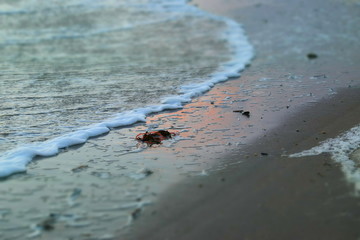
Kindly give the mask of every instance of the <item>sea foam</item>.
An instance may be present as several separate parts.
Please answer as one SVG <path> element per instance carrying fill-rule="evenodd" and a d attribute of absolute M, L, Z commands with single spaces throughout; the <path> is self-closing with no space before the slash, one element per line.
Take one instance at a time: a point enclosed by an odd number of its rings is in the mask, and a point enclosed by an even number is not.
<path fill-rule="evenodd" d="M 348 131 L 335 138 L 329 139 L 323 142 L 318 146 L 316 146 L 308 150 L 302 151 L 302 152 L 289 155 L 291 157 L 302 157 L 318 155 L 324 153 L 329 153 L 334 161 L 341 164 L 343 172 L 345 173 L 345 176 L 348 181 L 354 184 L 356 192 L 360 194 L 360 174 L 359 163 L 355 162 L 355 159 L 351 159 L 351 154 L 356 150 L 360 148 L 360 125 L 352 128 Z"/>
<path fill-rule="evenodd" d="M 216 84 L 227 80 L 234 77 L 239 77 L 240 73 L 251 60 L 254 54 L 253 48 L 249 42 L 240 24 L 230 19 L 214 15 L 203 11 L 193 6 L 187 5 L 185 1 L 177 1 L 177 4 L 173 4 L 160 7 L 157 5 L 156 11 L 167 11 L 172 8 L 176 8 L 178 12 L 180 8 L 184 11 L 207 19 L 226 23 L 227 29 L 223 37 L 227 42 L 232 54 L 231 60 L 220 65 L 217 71 L 212 74 L 201 82 L 181 86 L 178 95 L 168 96 L 160 100 L 160 104 L 149 106 L 119 113 L 113 117 L 102 122 L 81 128 L 71 133 L 46 141 L 40 143 L 28 144 L 6 152 L 0 158 L 0 177 L 5 177 L 15 173 L 26 171 L 26 165 L 36 156 L 42 156 L 46 157 L 53 156 L 59 153 L 59 150 L 71 146 L 85 143 L 89 138 L 98 136 L 107 133 L 113 128 L 127 126 L 131 125 L 137 122 L 145 122 L 148 115 L 166 110 L 179 109 L 196 97 L 208 91 Z"/>

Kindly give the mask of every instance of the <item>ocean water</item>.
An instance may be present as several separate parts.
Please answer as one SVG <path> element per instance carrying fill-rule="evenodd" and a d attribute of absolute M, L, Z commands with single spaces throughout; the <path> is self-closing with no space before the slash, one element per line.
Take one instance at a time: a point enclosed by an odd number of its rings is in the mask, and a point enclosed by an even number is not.
<path fill-rule="evenodd" d="M 45 1 L 41 0 L 4 0 L 0 5 L 0 177 L 27 170 L 26 166 L 36 155 L 49 156 L 57 154 L 59 149 L 84 142 L 89 138 L 108 132 L 113 128 L 144 121 L 148 114 L 168 109 L 181 108 L 186 102 L 208 90 L 217 83 L 239 75 L 239 73 L 252 58 L 253 51 L 240 25 L 229 19 L 216 16 L 189 5 L 183 0 L 106 0 L 102 1 L 86 0 Z"/>

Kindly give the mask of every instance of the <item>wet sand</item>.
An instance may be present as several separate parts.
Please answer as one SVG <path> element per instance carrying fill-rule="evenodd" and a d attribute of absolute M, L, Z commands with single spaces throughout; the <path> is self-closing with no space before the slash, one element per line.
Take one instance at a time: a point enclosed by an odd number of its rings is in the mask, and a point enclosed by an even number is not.
<path fill-rule="evenodd" d="M 226 154 L 218 154 L 218 160 L 225 167 L 211 171 L 209 175 L 193 177 L 173 186 L 159 196 L 158 201 L 145 209 L 140 219 L 135 222 L 127 239 L 359 239 L 360 201 L 355 192 L 354 186 L 346 181 L 340 165 L 336 163 L 326 154 L 303 158 L 288 158 L 287 154 L 298 152 L 316 146 L 319 142 L 334 137 L 360 123 L 360 83 L 358 66 L 360 49 L 355 39 L 360 35 L 355 23 L 359 23 L 359 3 L 355 1 L 259 1 L 255 3 L 250 1 L 210 1 L 196 0 L 195 4 L 206 10 L 233 18 L 244 24 L 246 31 L 255 47 L 257 55 L 250 68 L 246 69 L 239 80 L 234 80 L 226 84 L 253 89 L 250 101 L 241 102 L 243 90 L 232 98 L 244 109 L 249 110 L 252 114 L 247 123 L 240 121 L 241 129 L 248 137 L 247 144 L 228 150 Z"/>
<path fill-rule="evenodd" d="M 346 181 L 340 165 L 333 162 L 328 155 L 302 158 L 287 158 L 287 154 L 297 152 L 317 145 L 320 140 L 335 136 L 358 123 L 360 116 L 360 89 L 345 90 L 332 98 L 323 101 L 302 111 L 249 146 L 224 156 L 223 161 L 228 162 L 228 167 L 209 175 L 190 179 L 174 186 L 161 196 L 159 202 L 147 208 L 142 217 L 134 226 L 132 239 L 358 239 L 360 232 L 358 226 L 360 222 L 360 200 L 355 195 L 354 187 Z M 242 160 L 241 164 L 230 164 Z"/>

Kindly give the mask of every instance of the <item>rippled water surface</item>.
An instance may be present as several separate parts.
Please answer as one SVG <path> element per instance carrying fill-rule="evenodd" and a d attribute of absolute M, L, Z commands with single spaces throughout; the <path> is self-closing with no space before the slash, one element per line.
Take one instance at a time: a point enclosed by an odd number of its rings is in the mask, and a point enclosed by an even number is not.
<path fill-rule="evenodd" d="M 100 121 L 120 112 L 158 102 L 161 97 L 174 94 L 178 91 L 178 86 L 191 82 L 199 81 L 217 69 L 219 64 L 230 59 L 230 52 L 222 36 L 225 30 L 225 23 L 204 16 L 194 9 L 180 1 L 173 2 L 144 0 L 126 1 L 44 1 L 40 0 L 26 1 L 18 1 L 6 0 L 0 4 L 0 152 L 6 151 L 22 144 L 41 141 L 61 135 L 79 127 Z"/>

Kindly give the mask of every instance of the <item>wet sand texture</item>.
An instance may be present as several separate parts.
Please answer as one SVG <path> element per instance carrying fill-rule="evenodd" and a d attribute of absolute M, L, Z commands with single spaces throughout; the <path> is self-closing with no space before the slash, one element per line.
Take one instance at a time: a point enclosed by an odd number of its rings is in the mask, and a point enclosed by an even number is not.
<path fill-rule="evenodd" d="M 358 225 L 360 221 L 360 213 L 359 200 L 355 195 L 353 185 L 346 182 L 340 166 L 334 162 L 325 154 L 319 156 L 302 158 L 287 158 L 286 153 L 292 153 L 316 144 L 326 133 L 328 137 L 332 137 L 356 124 L 360 116 L 360 106 L 353 101 L 360 101 L 360 90 L 350 90 L 341 93 L 334 98 L 322 102 L 297 114 L 280 127 L 275 129 L 259 141 L 239 151 L 225 157 L 224 161 L 232 162 L 243 160 L 242 164 L 232 166 L 207 176 L 189 179 L 173 187 L 160 197 L 160 201 L 153 205 L 148 207 L 133 229 L 134 239 L 322 239 L 357 239 L 360 235 Z M 327 119 L 336 119 L 330 123 Z"/>
<path fill-rule="evenodd" d="M 209 1 L 199 0 L 195 3 L 207 10 L 230 17 L 244 24 L 245 29 L 256 49 L 257 57 L 242 75 L 241 80 L 245 82 L 263 78 L 264 82 L 269 81 L 271 86 L 262 92 L 267 95 L 266 100 L 259 98 L 259 105 L 245 104 L 255 115 L 263 115 L 263 121 L 257 121 L 255 117 L 250 118 L 258 129 L 267 128 L 266 132 L 246 146 L 223 155 L 221 161 L 229 163 L 243 161 L 236 165 L 227 164 L 227 168 L 214 172 L 208 176 L 203 176 L 186 180 L 170 188 L 162 195 L 157 203 L 148 207 L 139 220 L 134 225 L 129 239 L 307 239 L 359 239 L 360 209 L 359 198 L 355 196 L 354 186 L 346 181 L 340 166 L 332 161 L 328 155 L 324 154 L 318 156 L 302 158 L 288 158 L 286 155 L 314 147 L 326 139 L 335 137 L 359 123 L 360 115 L 360 75 L 358 70 L 360 46 L 354 40 L 359 37 L 359 3 L 355 1 L 259 1 L 255 3 L 250 1 Z M 285 82 L 277 81 L 286 76 Z M 299 100 L 296 96 L 307 96 Z M 285 106 L 289 112 L 284 111 Z"/>

